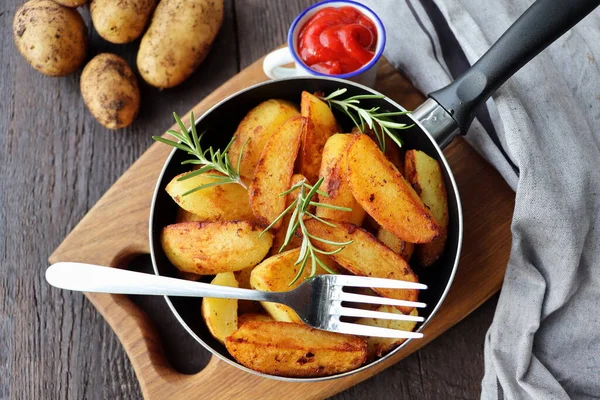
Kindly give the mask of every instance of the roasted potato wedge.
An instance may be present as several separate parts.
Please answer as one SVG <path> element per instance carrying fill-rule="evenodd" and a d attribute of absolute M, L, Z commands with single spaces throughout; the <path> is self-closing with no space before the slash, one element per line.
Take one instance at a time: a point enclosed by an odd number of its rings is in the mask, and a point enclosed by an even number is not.
<path fill-rule="evenodd" d="M 291 213 L 288 213 L 283 217 L 281 227 L 274 232 L 273 244 L 269 253 L 270 256 L 281 253 L 279 252 L 284 243 L 287 231 L 291 217 Z M 289 250 L 300 247 L 302 241 L 300 237 L 296 235 L 294 235 L 284 250 Z M 291 179 L 289 188 L 293 186 L 299 182 L 306 179 L 302 174 L 294 174 Z M 286 208 L 297 198 L 297 192 L 291 192 L 286 197 Z"/>
<path fill-rule="evenodd" d="M 305 222 L 308 231 L 314 236 L 334 242 L 346 242 L 352 240 L 352 244 L 346 246 L 339 252 L 330 257 L 344 268 L 356 275 L 401 280 L 413 282 L 418 282 L 418 278 L 405 260 L 366 231 L 350 223 L 333 221 L 338 226 L 332 227 L 316 220 L 312 219 Z M 418 301 L 418 290 L 410 289 L 375 289 L 380 296 L 412 301 Z M 313 245 L 325 251 L 333 251 L 339 247 L 314 240 Z M 413 309 L 409 307 L 397 307 L 401 311 L 408 314 Z"/>
<path fill-rule="evenodd" d="M 379 357 L 392 350 L 404 342 L 406 339 L 385 338 L 377 337 L 367 337 L 368 355 L 368 359 L 372 360 Z M 365 318 L 360 318 L 354 323 L 358 324 L 407 331 L 413 331 L 417 323 L 413 321 L 398 321 L 381 319 Z M 403 314 L 393 306 L 386 305 L 381 305 L 375 310 L 381 312 Z M 418 316 L 417 309 L 413 309 L 409 315 Z"/>
<path fill-rule="evenodd" d="M 250 278 L 250 284 L 253 289 L 265 291 L 289 291 L 299 286 L 310 274 L 310 266 L 306 267 L 301 276 L 293 285 L 289 285 L 296 276 L 299 269 L 299 265 L 294 265 L 298 258 L 300 253 L 300 249 L 293 249 L 273 256 L 263 261 L 253 269 Z M 282 304 L 266 302 L 261 302 L 264 308 L 271 316 L 275 321 L 292 322 L 302 323 L 302 321 L 292 309 Z M 335 263 L 328 257 L 320 255 L 320 259 L 329 267 L 334 270 L 336 269 Z M 318 266 L 316 274 L 323 274 L 328 273 Z"/>
<path fill-rule="evenodd" d="M 409 262 L 412 256 L 415 247 L 414 243 L 407 242 L 402 240 L 398 238 L 388 231 L 381 227 L 380 227 L 377 233 L 377 238 L 388 247 L 398 254 L 404 259 Z"/>
<path fill-rule="evenodd" d="M 225 339 L 225 345 L 230 354 L 243 365 L 256 371 L 279 376 L 298 377 L 314 377 L 331 375 L 355 369 L 365 362 L 367 353 L 366 342 L 361 338 L 313 329 L 305 325 L 285 322 L 252 321 L 244 324 L 230 336 Z"/>
<path fill-rule="evenodd" d="M 303 117 L 292 117 L 285 122 L 273 136 L 269 139 L 257 164 L 254 176 L 248 191 L 250 206 L 256 218 L 264 225 L 268 225 L 276 219 L 286 208 L 286 196 L 279 195 L 289 189 L 291 180 L 294 170 L 294 166 L 300 144 L 303 127 L 307 120 Z M 283 222 L 279 220 L 272 228 L 279 229 Z"/>
<path fill-rule="evenodd" d="M 210 333 L 223 344 L 226 337 L 231 335 L 238 328 L 238 299 L 233 299 L 211 298 L 206 297 L 202 299 L 201 312 Z M 233 272 L 224 272 L 216 275 L 211 284 L 215 285 L 233 287 L 238 287 L 238 283 L 235 278 Z"/>
<path fill-rule="evenodd" d="M 319 196 L 319 203 L 351 208 L 353 212 L 332 209 L 324 207 L 317 207 L 316 213 L 318 217 L 339 221 L 351 222 L 360 226 L 365 216 L 365 212 L 355 199 L 347 179 L 348 172 L 347 163 L 347 153 L 349 146 L 360 136 L 352 134 L 335 134 L 328 139 L 323 148 L 322 161 L 319 176 L 324 179 L 319 189 L 329 196 Z"/>
<path fill-rule="evenodd" d="M 315 183 L 318 178 L 321 165 L 321 156 L 323 152 L 323 148 L 329 137 L 338 132 L 339 128 L 335 118 L 332 112 L 327 104 L 315 96 L 305 91 L 301 95 L 301 115 L 307 118 L 308 122 L 304 127 L 298 161 L 298 166 L 299 172 L 306 176 L 310 183 Z"/>
<path fill-rule="evenodd" d="M 203 275 L 212 275 L 217 273 L 241 270 L 256 265 L 264 258 L 272 244 L 272 236 L 268 231 L 259 237 L 263 229 L 254 223 L 247 221 L 221 221 L 217 222 L 185 222 L 166 226 L 162 231 L 161 242 L 163 250 L 170 261 L 174 266 L 183 271 Z"/>
<path fill-rule="evenodd" d="M 404 151 L 395 144 L 393 140 L 386 135 L 385 138 L 385 149 L 384 153 L 387 159 L 397 168 L 400 173 L 404 176 Z M 377 136 L 373 130 L 367 127 L 365 130 L 364 134 L 366 134 L 376 143 L 378 143 L 378 139 Z M 361 134 L 359 127 L 354 127 L 350 133 L 357 134 Z"/>
<path fill-rule="evenodd" d="M 375 142 L 365 135 L 361 135 L 349 146 L 348 161 L 348 178 L 353 195 L 366 212 L 374 218 L 380 225 L 400 239 L 414 243 L 428 243 L 440 235 L 440 229 L 437 222 L 416 192 L 381 151 Z"/>
<path fill-rule="evenodd" d="M 268 314 L 264 314 L 256 312 L 250 312 L 248 313 L 244 313 L 239 315 L 238 318 L 238 327 L 240 327 L 244 324 L 251 321 L 273 321 L 273 320 Z"/>
<path fill-rule="evenodd" d="M 199 281 L 202 277 L 202 275 L 195 274 L 193 273 L 176 270 L 176 274 L 177 278 L 186 280 L 195 281 Z"/>
<path fill-rule="evenodd" d="M 418 245 L 416 251 L 416 258 L 420 265 L 424 266 L 428 266 L 434 263 L 444 251 L 447 235 L 449 220 L 447 194 L 445 185 L 441 170 L 438 162 L 423 152 L 418 150 L 408 150 L 405 157 L 406 179 L 409 182 L 428 208 L 438 223 L 440 234 L 436 239 L 429 243 Z"/>
<path fill-rule="evenodd" d="M 235 138 L 229 150 L 229 157 L 232 163 L 236 166 L 241 152 L 243 151 L 240 166 L 240 173 L 244 181 L 248 183 L 252 180 L 255 170 L 264 148 L 269 140 L 285 121 L 292 117 L 300 115 L 297 106 L 290 102 L 284 100 L 272 99 L 261 103 L 250 111 L 244 118 L 239 125 L 235 133 Z"/>
<path fill-rule="evenodd" d="M 238 314 L 251 313 L 257 313 L 263 310 L 262 306 L 258 301 L 244 300 L 238 300 Z M 249 289 L 253 289 L 250 285 L 250 276 L 254 266 L 247 268 L 234 272 L 237 281 L 240 288 Z"/>
<path fill-rule="evenodd" d="M 201 185 L 209 184 L 218 181 L 209 175 L 222 175 L 212 171 L 183 180 L 178 180 L 183 177 L 188 173 L 180 174 L 173 178 L 166 187 L 166 191 L 181 208 L 195 215 L 191 220 L 198 221 L 253 220 L 254 218 L 248 199 L 248 192 L 241 185 L 235 184 L 216 185 L 199 190 L 184 196 L 185 193 Z"/>

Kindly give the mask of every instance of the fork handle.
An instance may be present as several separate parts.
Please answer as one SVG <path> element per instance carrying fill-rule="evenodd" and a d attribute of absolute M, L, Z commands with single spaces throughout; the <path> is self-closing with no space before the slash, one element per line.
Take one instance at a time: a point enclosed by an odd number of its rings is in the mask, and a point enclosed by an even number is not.
<path fill-rule="evenodd" d="M 68 262 L 60 262 L 52 265 L 46 270 L 46 279 L 50 285 L 60 288 L 77 291 L 122 294 L 147 295 L 159 295 L 197 297 L 226 298 L 278 302 L 282 302 L 282 293 L 276 292 L 269 292 L 220 286 L 149 274 L 114 268 L 82 263 Z"/>

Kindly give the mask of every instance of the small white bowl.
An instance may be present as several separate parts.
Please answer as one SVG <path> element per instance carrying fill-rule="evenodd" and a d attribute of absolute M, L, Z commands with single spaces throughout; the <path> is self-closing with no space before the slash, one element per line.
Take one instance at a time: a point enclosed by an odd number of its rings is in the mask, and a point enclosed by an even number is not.
<path fill-rule="evenodd" d="M 291 25 L 288 32 L 287 47 L 279 49 L 268 54 L 263 61 L 263 71 L 270 79 L 279 79 L 300 76 L 320 76 L 341 78 L 350 80 L 370 87 L 374 86 L 379 62 L 385 46 L 386 36 L 383 24 L 377 15 L 369 8 L 357 2 L 349 0 L 325 0 L 307 8 L 297 16 Z M 345 6 L 353 7 L 369 18 L 375 25 L 377 32 L 377 43 L 374 56 L 369 62 L 356 71 L 344 74 L 331 75 L 318 72 L 307 66 L 298 55 L 297 46 L 299 31 L 310 18 L 320 10 L 327 7 L 339 8 Z M 293 68 L 282 66 L 291 63 L 295 63 Z"/>

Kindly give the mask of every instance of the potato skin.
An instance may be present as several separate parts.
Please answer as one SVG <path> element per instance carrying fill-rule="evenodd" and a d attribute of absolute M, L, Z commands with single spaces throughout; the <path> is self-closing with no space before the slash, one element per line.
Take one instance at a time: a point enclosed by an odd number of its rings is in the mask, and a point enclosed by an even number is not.
<path fill-rule="evenodd" d="M 440 166 L 437 161 L 421 151 L 415 150 L 410 150 L 406 152 L 405 160 L 406 178 L 429 209 L 436 220 L 440 228 L 440 236 L 429 243 L 418 245 L 416 249 L 416 257 L 420 265 L 425 266 L 429 266 L 435 262 L 444 252 L 447 236 L 449 220 L 447 194 L 445 185 Z"/>
<path fill-rule="evenodd" d="M 139 72 L 147 83 L 158 88 L 170 88 L 178 85 L 191 75 L 206 57 L 223 21 L 223 0 L 162 0 L 157 6 L 148 29 L 142 38 L 137 57 L 137 64 Z"/>
<path fill-rule="evenodd" d="M 301 115 L 307 118 L 308 122 L 305 126 L 303 131 L 302 142 L 298 158 L 298 162 L 299 172 L 306 176 L 310 183 L 315 184 L 318 178 L 321 165 L 321 158 L 325 144 L 332 135 L 340 131 L 336 120 L 331 110 L 327 104 L 315 96 L 303 90 L 301 96 Z"/>
<path fill-rule="evenodd" d="M 83 100 L 92 114 L 100 124 L 110 129 L 119 129 L 130 125 L 136 118 L 139 110 L 140 100 L 140 93 L 137 78 L 125 60 L 115 54 L 103 53 L 93 58 L 85 67 L 82 74 L 80 84 Z"/>
<path fill-rule="evenodd" d="M 323 148 L 322 160 L 319 175 L 324 179 L 319 189 L 329 196 L 319 196 L 319 203 L 343 207 L 352 208 L 351 212 L 322 207 L 317 207 L 316 214 L 319 217 L 339 221 L 351 222 L 360 226 L 365 216 L 365 212 L 362 207 L 358 204 L 352 192 L 347 179 L 348 172 L 347 165 L 347 153 L 349 146 L 360 136 L 356 134 L 335 134 L 328 139 Z"/>
<path fill-rule="evenodd" d="M 366 135 L 360 135 L 349 148 L 347 160 L 348 166 L 348 180 L 354 197 L 367 213 L 377 221 L 380 225 L 400 239 L 413 243 L 428 243 L 440 235 L 440 229 L 437 222 L 416 192 L 370 138 Z"/>
<path fill-rule="evenodd" d="M 254 177 L 248 190 L 250 205 L 255 216 L 260 222 L 266 226 L 276 219 L 286 208 L 286 196 L 279 195 L 290 188 L 291 179 L 293 175 L 295 162 L 300 145 L 300 141 L 303 128 L 306 124 L 306 118 L 298 116 L 288 119 L 268 141 L 256 166 Z M 280 219 L 272 228 L 279 229 L 283 223 Z"/>
<path fill-rule="evenodd" d="M 55 2 L 63 6 L 73 8 L 79 7 L 86 4 L 88 0 L 52 0 Z"/>
<path fill-rule="evenodd" d="M 269 321 L 250 321 L 245 323 L 230 336 L 225 339 L 225 345 L 230 354 L 243 365 L 256 371 L 279 376 L 298 377 L 312 377 L 332 375 L 355 369 L 365 362 L 367 354 L 367 348 L 365 340 L 358 337 L 313 329 L 303 324 Z"/>
<path fill-rule="evenodd" d="M 223 175 L 215 171 L 210 171 L 185 180 L 178 180 L 188 173 L 180 174 L 173 178 L 166 187 L 166 191 L 177 204 L 191 215 L 179 213 L 183 220 L 194 221 L 252 220 L 254 217 L 248 199 L 248 195 L 247 190 L 240 185 L 236 184 L 219 185 L 205 188 L 189 194 L 185 196 L 182 195 L 192 189 L 201 185 L 212 183 L 217 180 L 209 175 Z"/>
<path fill-rule="evenodd" d="M 41 73 L 50 76 L 65 76 L 79 69 L 84 62 L 87 50 L 87 32 L 85 24 L 80 14 L 75 10 L 64 7 L 50 0 L 30 0 L 18 9 L 13 20 L 13 37 L 18 50 L 32 67 Z"/>
<path fill-rule="evenodd" d="M 277 99 L 271 99 L 261 103 L 248 112 L 238 126 L 234 135 L 235 139 L 231 145 L 229 152 L 229 157 L 236 166 L 241 152 L 240 173 L 244 182 L 249 183 L 253 178 L 257 164 L 268 141 L 289 118 L 301 115 L 297 109 L 296 105 L 288 101 Z"/>
<path fill-rule="evenodd" d="M 261 261 L 270 249 L 272 242 L 272 235 L 267 231 L 259 238 L 262 228 L 249 221 L 226 221 L 222 222 L 184 222 L 166 226 L 162 231 L 161 240 L 162 247 L 167 257 L 174 266 L 183 271 L 203 275 L 211 275 L 223 272 L 236 271 L 256 265 Z"/>
<path fill-rule="evenodd" d="M 418 282 L 418 278 L 404 259 L 382 243 L 368 232 L 350 223 L 333 221 L 338 227 L 331 227 L 317 220 L 312 219 L 305 222 L 308 231 L 314 236 L 334 242 L 346 242 L 351 240 L 354 242 L 344 247 L 340 252 L 329 256 L 347 270 L 356 275 L 401 280 L 412 282 Z M 417 302 L 419 293 L 414 289 L 380 289 L 375 290 L 380 296 Z M 339 247 L 316 241 L 312 243 L 323 251 L 333 251 Z M 402 313 L 408 313 L 412 312 L 412 307 L 397 306 Z"/>
<path fill-rule="evenodd" d="M 233 299 L 217 298 L 203 297 L 201 307 L 201 313 L 209 331 L 219 342 L 223 343 L 226 337 L 232 334 L 238 327 L 238 299 Z M 237 288 L 238 284 L 233 272 L 218 273 L 211 282 L 212 285 L 224 286 Z"/>
<path fill-rule="evenodd" d="M 100 36 L 111 43 L 121 44 L 130 42 L 141 36 L 156 6 L 157 0 L 90 0 L 90 11 L 91 17 L 94 27 Z"/>

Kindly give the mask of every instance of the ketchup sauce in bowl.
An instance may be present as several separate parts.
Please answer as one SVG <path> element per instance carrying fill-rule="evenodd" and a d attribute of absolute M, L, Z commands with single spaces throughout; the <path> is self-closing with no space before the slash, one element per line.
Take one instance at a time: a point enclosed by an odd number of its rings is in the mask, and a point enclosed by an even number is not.
<path fill-rule="evenodd" d="M 356 8 L 349 6 L 337 7 L 326 7 L 316 12 L 300 29 L 297 44 L 297 49 L 300 59 L 310 68 L 323 74 L 334 75 L 347 74 L 358 70 L 363 66 L 367 64 L 374 58 L 378 36 L 375 24 L 366 16 Z"/>

